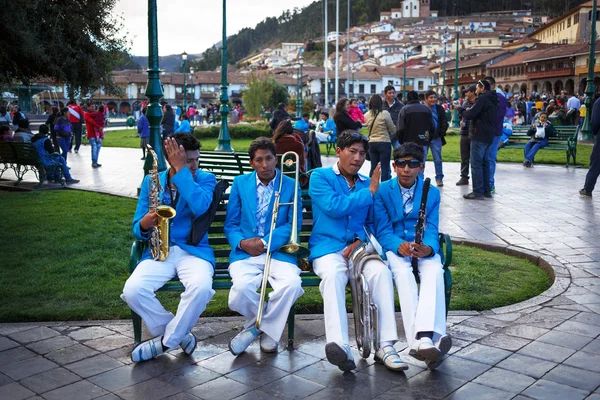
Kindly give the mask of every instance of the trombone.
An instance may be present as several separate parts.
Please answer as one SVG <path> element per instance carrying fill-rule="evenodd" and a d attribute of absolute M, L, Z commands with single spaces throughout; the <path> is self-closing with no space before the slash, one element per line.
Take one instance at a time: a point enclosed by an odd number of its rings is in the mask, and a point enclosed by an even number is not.
<path fill-rule="evenodd" d="M 274 251 L 280 251 L 289 254 L 294 255 L 299 259 L 307 257 L 311 253 L 308 249 L 300 244 L 298 233 L 298 213 L 297 209 L 298 201 L 298 193 L 300 166 L 299 165 L 299 156 L 296 152 L 288 151 L 281 156 L 281 166 L 280 164 L 281 177 L 278 190 L 274 194 L 274 204 L 270 228 L 270 232 L 272 233 L 275 228 L 280 206 L 289 205 L 293 205 L 292 227 L 290 237 L 287 243 Z M 265 297 L 270 270 L 272 254 L 271 250 L 272 234 L 271 234 L 268 242 L 266 251 L 267 253 L 261 287 L 259 304 L 255 327 L 260 330 L 265 302 Z M 283 174 L 284 166 L 290 167 L 295 165 L 294 192 L 294 198 L 292 203 L 280 203 L 280 197 L 284 178 Z M 293 159 L 286 159 L 290 155 Z"/>

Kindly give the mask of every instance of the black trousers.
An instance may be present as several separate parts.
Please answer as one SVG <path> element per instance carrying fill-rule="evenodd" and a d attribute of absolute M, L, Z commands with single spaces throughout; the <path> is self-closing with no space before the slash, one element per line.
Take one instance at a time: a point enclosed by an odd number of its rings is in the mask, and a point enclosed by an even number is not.
<path fill-rule="evenodd" d="M 598 177 L 600 174 L 600 133 L 596 133 L 594 146 L 592 152 L 590 156 L 590 167 L 588 173 L 587 173 L 584 187 L 587 191 L 591 192 L 594 190 Z"/>
<path fill-rule="evenodd" d="M 82 124 L 83 123 L 79 122 L 77 123 L 73 123 L 71 124 L 72 128 L 73 140 L 71 141 L 70 150 L 74 147 L 72 146 L 75 145 L 75 150 L 78 151 L 81 145 L 82 135 Z"/>
<path fill-rule="evenodd" d="M 471 140 L 468 135 L 462 135 L 461 133 L 460 140 L 460 146 L 461 166 L 460 170 L 461 174 L 461 178 L 469 179 L 469 174 L 470 152 Z"/>

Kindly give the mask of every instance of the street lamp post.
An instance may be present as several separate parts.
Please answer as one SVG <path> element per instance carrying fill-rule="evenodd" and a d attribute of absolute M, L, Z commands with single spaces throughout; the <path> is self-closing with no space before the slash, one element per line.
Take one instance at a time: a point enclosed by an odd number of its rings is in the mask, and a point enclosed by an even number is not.
<path fill-rule="evenodd" d="M 193 106 L 195 102 L 195 90 L 194 77 L 195 69 L 192 67 L 190 67 L 190 81 L 192 88 L 192 100 L 191 102 Z"/>
<path fill-rule="evenodd" d="M 447 51 L 447 44 L 450 38 L 450 36 L 448 33 L 448 27 L 446 26 L 444 35 L 442 37 L 442 41 L 444 45 L 444 54 L 442 63 L 443 65 L 443 79 L 442 90 L 441 92 L 442 96 L 445 96 L 446 71 Z"/>
<path fill-rule="evenodd" d="M 186 112 L 187 108 L 187 99 L 186 76 L 187 58 L 187 54 L 185 51 L 182 53 L 183 65 L 183 95 L 184 100 L 183 105 L 183 111 Z"/>
<path fill-rule="evenodd" d="M 298 64 L 299 72 L 297 78 L 297 88 L 296 111 L 296 116 L 301 117 L 303 113 L 303 101 L 302 84 L 302 80 L 303 74 L 302 70 L 304 59 L 301 55 L 298 60 Z"/>
<path fill-rule="evenodd" d="M 351 70 L 351 85 L 350 98 L 354 98 L 355 88 L 355 72 L 354 65 Z"/>
<path fill-rule="evenodd" d="M 455 101 L 459 100 L 458 86 L 459 72 L 459 53 L 460 31 L 462 23 L 458 18 L 454 23 L 456 28 L 456 41 L 455 68 L 454 91 L 454 95 L 453 97 Z M 456 106 L 454 108 L 452 122 L 452 127 L 459 128 L 458 113 Z"/>
<path fill-rule="evenodd" d="M 160 75 L 158 49 L 157 22 L 157 4 L 156 0 L 148 0 L 148 42 L 149 46 L 148 69 L 147 68 L 148 80 L 146 86 L 145 96 L 149 99 L 146 115 L 150 126 L 150 136 L 149 141 L 157 157 L 158 167 L 158 171 L 164 171 L 166 167 L 161 137 L 160 127 L 160 123 L 162 119 L 162 109 L 159 101 L 163 96 L 163 91 L 160 79 Z M 151 155 L 147 155 L 144 165 L 144 172 L 146 176 L 153 167 L 153 159 Z"/>
<path fill-rule="evenodd" d="M 407 55 L 408 51 L 406 42 L 403 45 L 402 51 L 404 55 L 404 62 L 403 81 L 403 101 L 406 102 L 406 83 L 407 61 Z"/>
<path fill-rule="evenodd" d="M 230 143 L 230 137 L 228 128 L 229 100 L 227 92 L 227 46 L 226 23 L 226 0 L 223 0 L 223 18 L 222 41 L 222 55 L 221 78 L 221 93 L 220 100 L 221 104 L 220 108 L 221 120 L 221 125 L 218 140 L 218 145 L 215 151 L 232 152 L 234 151 Z"/>
<path fill-rule="evenodd" d="M 584 103 L 586 108 L 586 114 L 583 126 L 581 131 L 582 135 L 582 140 L 593 140 L 593 134 L 591 126 L 591 122 L 593 103 L 593 98 L 595 91 L 594 83 L 595 61 L 596 26 L 597 0 L 593 0 L 591 30 L 589 52 L 588 74 L 587 78 Z"/>

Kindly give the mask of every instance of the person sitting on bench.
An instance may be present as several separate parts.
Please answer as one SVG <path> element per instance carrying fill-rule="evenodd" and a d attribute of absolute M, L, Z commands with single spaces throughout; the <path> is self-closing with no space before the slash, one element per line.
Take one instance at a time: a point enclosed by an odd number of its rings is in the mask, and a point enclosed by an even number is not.
<path fill-rule="evenodd" d="M 548 113 L 540 113 L 539 120 L 535 121 L 527 133 L 533 138 L 526 143 L 524 151 L 524 159 L 523 166 L 530 168 L 533 166 L 534 157 L 539 150 L 549 144 L 548 138 L 554 135 L 556 131 L 548 119 Z"/>

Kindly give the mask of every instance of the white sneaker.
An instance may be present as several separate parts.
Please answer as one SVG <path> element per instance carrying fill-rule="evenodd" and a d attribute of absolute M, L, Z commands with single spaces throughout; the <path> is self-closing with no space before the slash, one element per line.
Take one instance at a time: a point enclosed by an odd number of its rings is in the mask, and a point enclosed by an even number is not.
<path fill-rule="evenodd" d="M 351 354 L 350 347 L 347 345 L 342 346 L 334 342 L 331 342 L 326 345 L 325 349 L 327 360 L 332 364 L 338 366 L 339 369 L 345 372 L 350 371 L 356 369 L 355 363 Z"/>
<path fill-rule="evenodd" d="M 413 346 L 409 352 L 409 354 L 418 360 L 428 362 L 437 361 L 440 356 L 440 350 L 435 347 L 431 339 L 426 337 L 424 337 L 415 342 Z"/>
<path fill-rule="evenodd" d="M 232 354 L 236 356 L 244 352 L 251 343 L 258 338 L 261 332 L 253 326 L 253 327 L 244 330 L 230 340 L 229 345 L 229 349 Z"/>
<path fill-rule="evenodd" d="M 401 371 L 406 370 L 410 367 L 402 360 L 393 346 L 386 346 L 381 348 L 375 353 L 374 360 L 378 363 L 382 364 L 388 369 L 394 371 Z"/>
<path fill-rule="evenodd" d="M 184 338 L 180 344 L 181 347 L 186 354 L 191 355 L 194 351 L 196 349 L 197 343 L 197 339 L 193 333 L 189 332 L 188 333 Z"/>
<path fill-rule="evenodd" d="M 162 336 L 158 336 L 151 339 L 140 343 L 132 350 L 131 357 L 132 361 L 135 363 L 152 359 L 163 353 L 162 340 Z"/>
<path fill-rule="evenodd" d="M 441 357 L 448 353 L 452 346 L 452 340 L 450 335 L 444 335 L 440 337 L 440 339 L 435 343 L 435 347 L 439 349 L 440 353 L 440 357 Z"/>
<path fill-rule="evenodd" d="M 260 334 L 260 345 L 261 351 L 262 351 L 266 353 L 272 353 L 277 352 L 278 348 L 278 342 L 273 339 L 265 333 Z"/>

